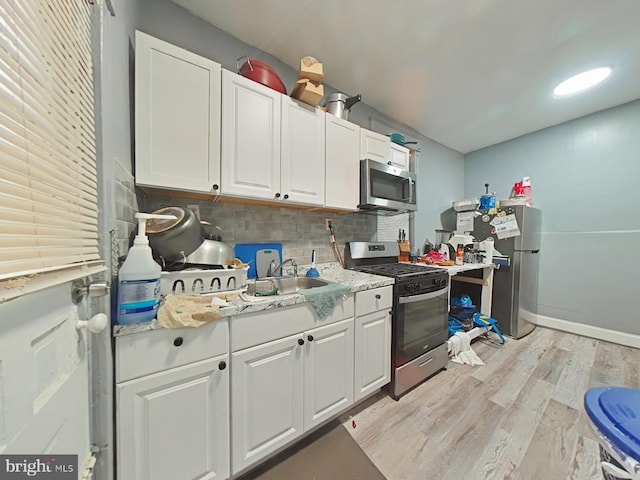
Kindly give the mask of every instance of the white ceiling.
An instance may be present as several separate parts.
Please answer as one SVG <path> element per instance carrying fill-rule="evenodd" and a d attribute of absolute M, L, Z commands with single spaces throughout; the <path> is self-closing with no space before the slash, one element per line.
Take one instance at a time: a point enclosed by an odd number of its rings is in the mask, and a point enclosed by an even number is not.
<path fill-rule="evenodd" d="M 326 83 L 349 95 L 361 93 L 364 102 L 432 139 L 458 151 L 465 153 L 640 98 L 640 0 L 395 0 L 173 0 L 178 4 L 237 38 L 272 55 L 297 70 L 301 56 L 312 55 L 324 64 Z M 611 65 L 615 70 L 606 83 L 584 94 L 562 99 L 553 99 L 551 93 L 556 84 L 571 75 L 601 65 Z"/>

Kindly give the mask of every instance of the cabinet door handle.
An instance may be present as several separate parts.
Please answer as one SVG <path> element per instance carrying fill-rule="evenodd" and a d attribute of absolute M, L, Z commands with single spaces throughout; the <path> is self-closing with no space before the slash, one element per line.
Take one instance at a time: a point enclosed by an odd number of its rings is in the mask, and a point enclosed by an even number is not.
<path fill-rule="evenodd" d="M 217 190 L 219 189 L 219 185 L 217 184 L 213 184 L 213 190 Z"/>
<path fill-rule="evenodd" d="M 311 342 L 315 339 L 314 338 L 312 335 L 308 335 L 307 338 L 308 341 Z"/>
<path fill-rule="evenodd" d="M 227 366 L 225 361 L 220 361 L 218 366 L 219 368 L 219 370 L 223 370 L 226 369 L 226 365 Z"/>
<path fill-rule="evenodd" d="M 375 297 L 375 298 L 379 300 L 380 298 L 381 300 L 381 296 L 380 294 L 376 294 Z"/>
<path fill-rule="evenodd" d="M 298 339 L 298 344 L 301 346 L 305 344 L 303 343 L 305 343 L 303 339 Z"/>
<path fill-rule="evenodd" d="M 279 192 L 275 194 L 275 198 L 280 198 L 281 194 Z"/>
<path fill-rule="evenodd" d="M 178 347 L 182 345 L 184 341 L 182 337 L 178 337 L 174 339 L 173 344 L 174 346 Z"/>
<path fill-rule="evenodd" d="M 289 195 L 287 194 L 285 194 L 283 198 L 285 199 L 285 200 L 289 198 Z"/>

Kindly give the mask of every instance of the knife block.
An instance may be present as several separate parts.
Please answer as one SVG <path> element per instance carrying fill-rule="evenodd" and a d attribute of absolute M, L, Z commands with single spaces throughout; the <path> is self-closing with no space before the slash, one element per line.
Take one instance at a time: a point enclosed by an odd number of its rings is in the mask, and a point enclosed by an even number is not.
<path fill-rule="evenodd" d="M 398 258 L 399 263 L 400 262 L 409 262 L 410 260 L 410 249 L 411 251 L 410 242 L 408 241 L 398 241 L 399 248 L 400 254 Z"/>

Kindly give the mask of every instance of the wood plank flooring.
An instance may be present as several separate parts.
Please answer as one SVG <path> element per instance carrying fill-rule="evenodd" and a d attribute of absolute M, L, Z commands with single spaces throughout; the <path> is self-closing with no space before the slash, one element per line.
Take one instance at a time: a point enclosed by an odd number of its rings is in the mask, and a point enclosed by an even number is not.
<path fill-rule="evenodd" d="M 489 339 L 480 339 L 471 345 L 487 366 L 473 367 L 449 362 L 448 370 L 439 373 L 396 402 L 383 392 L 368 400 L 341 418 L 342 423 L 388 480 L 492 480 L 496 479 L 551 480 L 600 480 L 598 445 L 582 405 L 584 392 L 595 386 L 623 386 L 640 389 L 640 350 L 547 329 L 538 328 L 521 340 L 508 339 L 504 347 Z"/>

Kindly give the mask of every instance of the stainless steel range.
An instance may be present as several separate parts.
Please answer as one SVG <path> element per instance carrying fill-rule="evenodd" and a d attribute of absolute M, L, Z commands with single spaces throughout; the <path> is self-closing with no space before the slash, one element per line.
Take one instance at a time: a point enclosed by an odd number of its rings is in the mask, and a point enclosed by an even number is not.
<path fill-rule="evenodd" d="M 392 367 L 391 396 L 396 399 L 440 370 L 446 367 L 448 360 L 446 340 L 448 336 L 448 305 L 449 275 L 445 270 L 435 267 L 402 263 L 398 263 L 399 249 L 397 242 L 347 242 L 345 250 L 345 266 L 350 269 L 367 273 L 394 278 L 392 321 Z"/>

